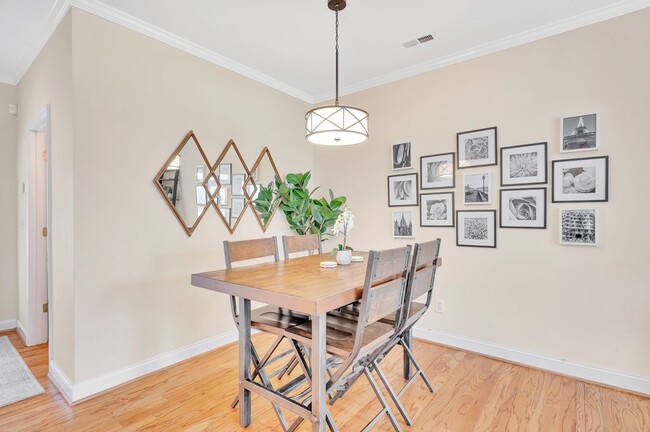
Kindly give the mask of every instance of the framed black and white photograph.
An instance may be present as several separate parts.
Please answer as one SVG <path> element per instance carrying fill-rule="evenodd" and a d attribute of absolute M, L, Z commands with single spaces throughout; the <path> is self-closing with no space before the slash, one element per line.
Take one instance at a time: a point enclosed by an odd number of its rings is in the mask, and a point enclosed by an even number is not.
<path fill-rule="evenodd" d="M 402 142 L 404 143 L 392 144 L 392 170 L 411 169 L 412 167 L 412 142 Z"/>
<path fill-rule="evenodd" d="M 428 189 L 451 188 L 455 187 L 455 176 L 454 153 L 447 153 L 443 154 L 439 154 L 420 157 L 421 164 L 420 169 L 421 189 Z"/>
<path fill-rule="evenodd" d="M 219 183 L 222 185 L 230 185 L 231 183 L 231 176 L 232 164 L 230 163 L 224 163 L 219 165 Z"/>
<path fill-rule="evenodd" d="M 206 205 L 207 199 L 206 193 L 206 189 L 201 185 L 196 185 L 196 203 L 198 206 L 202 206 Z"/>
<path fill-rule="evenodd" d="M 413 229 L 413 217 L 411 211 L 393 211 L 392 215 L 393 225 L 393 238 L 414 238 Z"/>
<path fill-rule="evenodd" d="M 483 247 L 496 248 L 496 210 L 466 210 L 466 211 L 456 211 L 457 227 L 457 246 Z"/>
<path fill-rule="evenodd" d="M 218 187 L 216 177 L 215 179 L 214 175 L 210 175 L 206 184 L 206 186 L 210 195 L 210 197 L 214 196 L 215 193 Z"/>
<path fill-rule="evenodd" d="M 457 134 L 457 153 L 458 157 L 457 168 L 464 168 L 493 165 L 497 165 L 497 128 L 493 127 L 473 131 L 461 132 Z"/>
<path fill-rule="evenodd" d="M 244 188 L 245 174 L 233 174 L 231 178 L 232 178 L 232 195 L 235 196 L 243 196 L 244 194 Z"/>
<path fill-rule="evenodd" d="M 420 226 L 425 227 L 454 227 L 454 192 L 444 192 L 440 193 L 420 194 Z"/>
<path fill-rule="evenodd" d="M 234 195 L 231 199 L 231 219 L 234 220 L 238 219 L 242 212 L 244 208 L 246 201 L 247 200 L 243 197 L 234 197 Z"/>
<path fill-rule="evenodd" d="M 552 202 L 604 202 L 608 201 L 608 156 L 574 159 L 558 160 L 552 162 L 552 176 L 553 180 L 552 197 Z"/>
<path fill-rule="evenodd" d="M 569 152 L 588 151 L 597 150 L 599 147 L 599 122 L 597 113 L 591 113 L 587 114 L 575 115 L 562 117 L 561 122 L 561 153 Z"/>
<path fill-rule="evenodd" d="M 546 229 L 546 188 L 530 188 L 526 189 L 500 189 L 500 222 L 499 226 L 502 228 L 521 228 Z"/>
<path fill-rule="evenodd" d="M 414 206 L 418 205 L 417 185 L 418 185 L 417 173 L 412 174 L 396 175 L 388 176 L 388 207 L 409 206 Z"/>
<path fill-rule="evenodd" d="M 600 225 L 599 210 L 593 209 L 560 209 L 560 244 L 564 245 L 597 246 L 600 242 Z"/>
<path fill-rule="evenodd" d="M 521 145 L 501 148 L 501 186 L 514 186 L 540 184 L 547 184 L 547 142 L 540 143 Z"/>
<path fill-rule="evenodd" d="M 219 190 L 217 200 L 217 204 L 221 207 L 228 208 L 230 207 L 231 197 L 231 190 L 230 186 L 222 186 Z"/>
<path fill-rule="evenodd" d="M 205 168 L 204 166 L 198 166 L 196 169 L 196 181 L 199 182 L 203 182 L 204 178 Z"/>
<path fill-rule="evenodd" d="M 476 174 L 465 174 L 463 177 L 463 203 L 467 205 L 488 204 L 492 203 L 492 177 L 490 173 L 478 173 Z"/>

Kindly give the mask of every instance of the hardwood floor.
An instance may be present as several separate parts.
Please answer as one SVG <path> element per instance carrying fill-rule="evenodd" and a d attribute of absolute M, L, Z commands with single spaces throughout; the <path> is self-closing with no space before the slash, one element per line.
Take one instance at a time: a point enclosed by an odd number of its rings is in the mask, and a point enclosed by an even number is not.
<path fill-rule="evenodd" d="M 414 427 L 403 426 L 404 431 L 527 431 L 626 431 L 650 431 L 650 399 L 552 374 L 416 340 L 415 347 L 416 354 L 437 390 L 435 394 L 429 393 L 421 382 L 414 384 L 407 392 L 403 400 L 414 421 Z M 8 335 L 46 392 L 38 396 L 0 409 L 0 431 L 134 431 L 139 430 L 162 431 L 240 431 L 237 411 L 228 407 L 236 391 L 237 346 L 233 344 L 154 373 L 69 408 L 47 377 L 47 345 L 25 348 L 15 332 L 5 332 L 0 335 Z M 372 397 L 369 385 L 362 379 L 346 396 L 330 408 L 341 432 L 358 430 L 379 410 L 378 402 Z M 253 397 L 253 423 L 246 431 L 281 431 L 270 404 Z M 401 382 L 401 353 L 397 348 L 382 364 L 396 386 Z M 258 335 L 253 338 L 256 346 L 268 345 L 271 341 L 266 335 Z M 393 430 L 387 420 L 383 420 L 373 430 Z M 306 424 L 298 430 L 311 430 Z"/>

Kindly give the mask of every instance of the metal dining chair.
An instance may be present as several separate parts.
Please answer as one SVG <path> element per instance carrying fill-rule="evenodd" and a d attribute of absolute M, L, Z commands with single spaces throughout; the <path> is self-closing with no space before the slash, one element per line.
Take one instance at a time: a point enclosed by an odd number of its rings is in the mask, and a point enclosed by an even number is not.
<path fill-rule="evenodd" d="M 272 389 L 271 378 L 286 371 L 290 363 L 271 374 L 266 373 L 265 368 L 276 361 L 291 354 L 292 349 L 272 357 L 284 338 L 284 332 L 291 327 L 308 321 L 308 317 L 289 310 L 269 305 L 254 309 L 251 313 L 251 327 L 275 335 L 275 340 L 265 355 L 260 357 L 251 342 L 251 357 L 254 367 L 252 374 L 252 379 L 259 378 L 263 385 Z M 276 237 L 237 241 L 224 241 L 224 247 L 226 268 L 231 269 L 233 264 L 251 260 L 273 257 L 274 261 L 279 261 L 279 255 Z M 230 296 L 231 312 L 236 325 L 239 326 L 239 315 L 237 306 L 238 300 L 235 296 Z M 287 429 L 286 421 L 279 406 L 273 404 L 274 408 L 279 419 L 285 429 Z M 236 407 L 239 401 L 239 396 L 236 396 L 231 405 L 232 409 Z"/>
<path fill-rule="evenodd" d="M 319 234 L 309 234 L 305 235 L 299 235 L 289 236 L 283 235 L 282 238 L 284 257 L 285 260 L 289 260 L 291 256 L 302 253 L 306 253 L 310 255 L 317 253 L 322 253 L 322 243 Z"/>
<path fill-rule="evenodd" d="M 334 315 L 327 315 L 327 336 L 326 351 L 338 359 L 337 364 L 331 364 L 335 368 L 328 382 L 327 391 L 330 395 L 348 385 L 348 375 L 365 375 L 382 407 L 380 411 L 362 430 L 368 430 L 386 415 L 397 432 L 402 431 L 398 423 L 372 374 L 373 369 L 380 371 L 379 365 L 366 360 L 373 360 L 376 352 L 383 353 L 384 347 L 397 335 L 399 319 L 390 324 L 381 321 L 384 317 L 396 313 L 398 317 L 405 304 L 404 297 L 406 289 L 407 271 L 410 255 L 410 245 L 402 248 L 380 251 L 370 251 L 358 317 L 349 317 Z M 292 341 L 294 351 L 305 376 L 310 377 L 310 368 L 300 349 L 301 346 L 309 349 L 311 342 L 311 323 L 304 323 L 287 329 L 285 336 Z M 328 410 L 328 424 L 331 430 L 336 431 L 336 426 Z M 289 430 L 294 430 L 304 419 L 298 418 Z"/>

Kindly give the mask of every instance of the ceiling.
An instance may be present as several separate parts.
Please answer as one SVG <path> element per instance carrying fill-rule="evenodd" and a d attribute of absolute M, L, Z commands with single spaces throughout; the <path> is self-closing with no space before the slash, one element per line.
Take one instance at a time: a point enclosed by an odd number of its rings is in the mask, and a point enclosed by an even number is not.
<path fill-rule="evenodd" d="M 284 0 L 278 3 L 267 0 L 137 0 L 0 0 L 0 81 L 14 85 L 18 82 L 71 5 L 103 17 L 180 48 L 311 103 L 321 102 L 334 96 L 334 13 L 327 8 L 326 0 Z M 340 13 L 340 78 L 341 94 L 350 93 L 580 27 L 650 6 L 650 0 L 401 0 L 348 0 L 348 7 Z M 406 49 L 401 44 L 428 34 L 436 36 L 433 41 Z"/>

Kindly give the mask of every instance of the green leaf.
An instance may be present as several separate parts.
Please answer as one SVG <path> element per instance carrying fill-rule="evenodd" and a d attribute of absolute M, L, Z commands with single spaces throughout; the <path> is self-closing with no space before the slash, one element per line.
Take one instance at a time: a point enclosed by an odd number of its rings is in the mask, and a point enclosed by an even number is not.
<path fill-rule="evenodd" d="M 286 179 L 287 182 L 293 185 L 300 185 L 300 178 L 301 174 L 295 174 L 289 173 L 291 174 L 287 174 Z"/>

